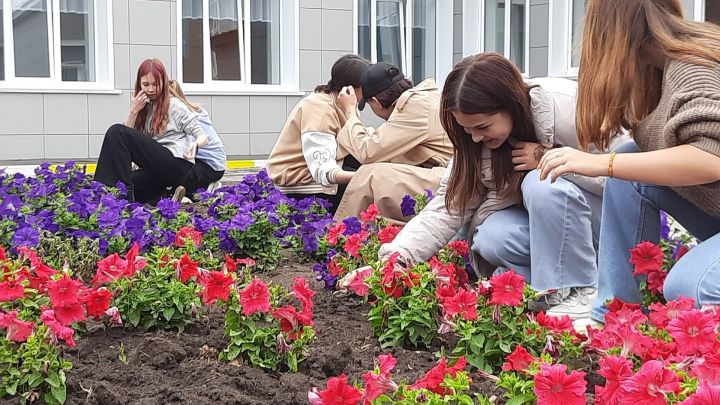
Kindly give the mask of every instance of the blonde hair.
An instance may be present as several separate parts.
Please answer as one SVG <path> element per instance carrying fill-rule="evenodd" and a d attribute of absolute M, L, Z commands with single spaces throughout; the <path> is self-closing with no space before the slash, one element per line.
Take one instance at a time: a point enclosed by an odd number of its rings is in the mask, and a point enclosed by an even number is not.
<path fill-rule="evenodd" d="M 642 51 L 654 46 L 665 57 L 690 63 L 709 66 L 720 62 L 720 28 L 714 24 L 684 20 L 680 0 L 589 0 L 586 12 L 579 77 L 579 91 L 576 120 L 580 147 L 587 148 L 591 143 L 602 149 L 607 149 L 613 135 L 625 129 L 635 130 L 638 124 L 657 107 L 662 92 L 663 70 L 639 59 Z"/>
<path fill-rule="evenodd" d="M 169 91 L 171 96 L 179 99 L 191 109 L 197 112 L 201 112 L 203 109 L 202 105 L 198 103 L 192 102 L 188 100 L 179 84 L 176 80 L 169 80 Z"/>

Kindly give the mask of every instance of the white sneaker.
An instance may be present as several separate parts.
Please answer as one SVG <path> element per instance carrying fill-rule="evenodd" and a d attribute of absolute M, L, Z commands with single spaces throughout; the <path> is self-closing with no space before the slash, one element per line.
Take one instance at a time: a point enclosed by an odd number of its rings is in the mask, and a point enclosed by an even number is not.
<path fill-rule="evenodd" d="M 594 320 L 594 319 L 588 317 L 586 318 L 581 318 L 573 321 L 573 326 L 576 331 L 587 336 L 588 334 L 588 328 L 591 327 L 596 330 L 600 330 L 604 328 L 604 324 Z"/>
<path fill-rule="evenodd" d="M 598 292 L 596 288 L 592 287 L 573 287 L 567 288 L 559 289 L 547 294 L 542 295 L 528 304 L 529 309 L 536 312 L 543 311 L 548 315 L 553 316 L 562 316 L 566 315 L 573 319 L 589 318 L 592 305 L 597 298 Z"/>
<path fill-rule="evenodd" d="M 222 187 L 222 183 L 220 181 L 217 181 L 210 183 L 207 188 L 207 192 L 212 193 L 216 191 L 218 189 Z"/>

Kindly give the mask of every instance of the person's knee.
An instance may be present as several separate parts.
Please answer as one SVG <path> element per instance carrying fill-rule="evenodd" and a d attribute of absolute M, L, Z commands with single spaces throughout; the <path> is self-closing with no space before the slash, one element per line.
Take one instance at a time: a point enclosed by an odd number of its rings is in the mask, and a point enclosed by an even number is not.
<path fill-rule="evenodd" d="M 121 124 L 114 124 L 107 129 L 105 136 L 105 141 L 112 140 L 118 140 L 123 138 L 127 133 L 127 127 Z"/>
<path fill-rule="evenodd" d="M 699 278 L 695 272 L 700 269 L 690 269 L 683 265 L 682 260 L 669 273 L 663 285 L 663 293 L 667 301 L 675 300 L 681 297 L 686 297 L 694 299 L 697 306 L 709 304 L 715 305 L 720 304 L 720 286 L 717 282 L 717 276 L 720 271 L 720 261 L 717 261 L 700 273 Z"/>
<path fill-rule="evenodd" d="M 554 183 L 550 183 L 550 181 L 540 181 L 538 176 L 537 171 L 531 171 L 526 177 L 522 184 L 522 192 L 526 207 L 529 211 L 535 208 L 547 211 L 554 205 L 566 207 L 568 199 L 577 200 L 585 203 L 585 196 L 578 186 L 568 181 L 563 180 L 559 180 Z M 538 202 L 538 204 L 533 204 L 533 202 Z"/>
<path fill-rule="evenodd" d="M 667 301 L 675 300 L 681 297 L 691 298 L 697 301 L 697 293 L 698 287 L 696 281 L 687 277 L 679 271 L 671 271 L 664 282 L 663 289 L 663 293 Z"/>
<path fill-rule="evenodd" d="M 482 257 L 487 261 L 492 264 L 498 263 L 500 258 L 499 251 L 499 246 L 502 241 L 499 237 L 488 232 L 476 232 L 473 237 L 471 250 Z"/>

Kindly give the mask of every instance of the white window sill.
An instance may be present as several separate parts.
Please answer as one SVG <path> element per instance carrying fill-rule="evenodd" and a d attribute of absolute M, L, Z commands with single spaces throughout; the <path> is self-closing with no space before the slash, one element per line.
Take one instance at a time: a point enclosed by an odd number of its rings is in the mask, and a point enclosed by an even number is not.
<path fill-rule="evenodd" d="M 46 94 L 121 94 L 122 90 L 118 89 L 90 88 L 42 88 L 0 87 L 0 93 L 23 93 Z"/>
<path fill-rule="evenodd" d="M 280 91 L 270 90 L 266 91 L 250 90 L 186 90 L 185 93 L 189 95 L 204 96 L 302 96 L 306 96 L 307 92 L 297 91 Z"/>

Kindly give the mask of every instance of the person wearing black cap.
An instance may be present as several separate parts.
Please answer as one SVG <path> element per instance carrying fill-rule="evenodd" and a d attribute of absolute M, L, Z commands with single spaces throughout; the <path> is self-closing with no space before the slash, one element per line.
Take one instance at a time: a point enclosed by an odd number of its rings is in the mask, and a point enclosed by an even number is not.
<path fill-rule="evenodd" d="M 372 65 L 366 69 L 361 78 L 361 94 L 357 95 L 352 87 L 345 87 L 339 93 L 337 103 L 348 118 L 337 137 L 339 153 L 351 154 L 362 164 L 348 185 L 335 216 L 336 220 L 357 215 L 374 202 L 384 217 L 404 222 L 408 219 L 401 214 L 400 202 L 404 196 L 424 193 L 426 189 L 436 191 L 453 152 L 453 147 L 440 122 L 439 110 L 441 94 L 434 80 L 430 77 L 413 88 L 412 84 L 396 66 L 381 62 Z M 387 121 L 376 128 L 366 127 L 358 116 L 357 109 L 363 110 L 367 104 L 377 116 Z"/>
<path fill-rule="evenodd" d="M 267 164 L 268 174 L 275 187 L 290 197 L 300 199 L 314 195 L 329 200 L 331 204 L 330 212 L 334 213 L 346 186 L 358 165 L 354 158 L 346 153 L 339 153 L 336 136 L 346 122 L 346 116 L 337 103 L 337 94 L 347 86 L 358 89 L 361 94 L 360 78 L 369 65 L 368 61 L 356 55 L 349 54 L 341 57 L 332 65 L 331 78 L 327 84 L 318 85 L 313 92 L 298 103 L 289 115 L 280 135 L 270 154 Z"/>

